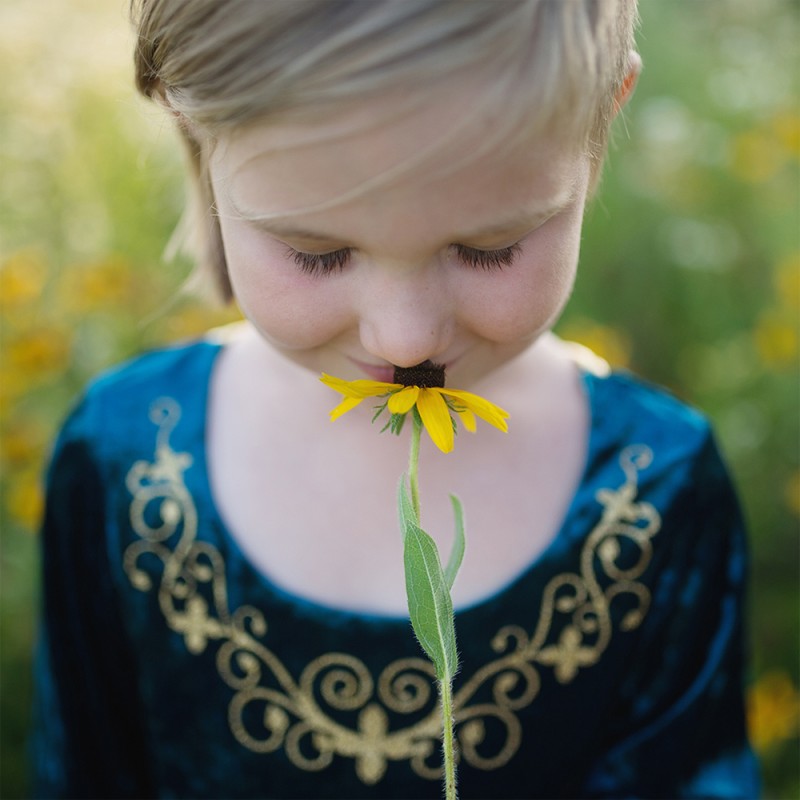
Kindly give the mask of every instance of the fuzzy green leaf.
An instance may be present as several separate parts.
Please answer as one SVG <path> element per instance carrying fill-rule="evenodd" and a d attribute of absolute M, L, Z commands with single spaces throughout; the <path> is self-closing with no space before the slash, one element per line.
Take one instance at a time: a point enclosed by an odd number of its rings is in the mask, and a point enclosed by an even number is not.
<path fill-rule="evenodd" d="M 448 561 L 444 573 L 449 589 L 452 589 L 456 577 L 462 563 L 465 550 L 465 533 L 463 507 L 458 497 L 451 494 L 450 498 L 454 513 L 456 529 L 455 536 Z"/>
<path fill-rule="evenodd" d="M 407 596 L 412 627 L 423 649 L 435 666 L 437 677 L 443 681 L 451 681 L 457 670 L 458 662 L 452 602 L 434 539 L 406 517 L 403 531 L 404 541 L 404 560 Z"/>

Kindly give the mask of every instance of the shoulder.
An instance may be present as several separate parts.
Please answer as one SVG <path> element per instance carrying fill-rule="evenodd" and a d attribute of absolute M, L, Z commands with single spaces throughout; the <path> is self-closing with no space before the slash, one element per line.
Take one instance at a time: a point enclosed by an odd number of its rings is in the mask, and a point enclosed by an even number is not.
<path fill-rule="evenodd" d="M 705 414 L 667 389 L 649 382 L 627 371 L 610 371 L 604 375 L 586 373 L 584 382 L 590 397 L 593 414 L 593 425 L 607 429 L 607 433 L 628 441 L 638 440 L 660 449 L 665 447 L 683 453 L 696 452 L 705 448 L 713 437 L 711 425 Z"/>
<path fill-rule="evenodd" d="M 615 437 L 621 442 L 634 441 L 639 437 L 658 443 L 664 438 L 679 440 L 689 448 L 700 448 L 710 435 L 711 426 L 703 413 L 665 387 L 659 386 L 623 369 L 614 369 L 602 358 L 586 347 L 571 341 L 557 340 L 560 355 L 574 372 L 576 368 L 581 375 L 584 392 L 588 399 L 593 436 L 601 438 Z"/>
<path fill-rule="evenodd" d="M 743 580 L 746 549 L 742 511 L 735 485 L 709 419 L 701 412 L 666 389 L 652 384 L 626 372 L 614 372 L 595 380 L 593 390 L 602 394 L 598 425 L 608 427 L 607 435 L 613 438 L 622 452 L 645 453 L 637 465 L 638 498 L 651 504 L 658 512 L 663 533 L 656 548 L 663 555 L 670 553 L 687 568 L 699 561 L 710 569 L 715 563 L 723 572 L 730 567 L 737 576 L 734 582 L 738 584 Z M 732 558 L 726 566 L 725 552 Z"/>
<path fill-rule="evenodd" d="M 138 445 L 145 441 L 152 447 L 153 427 L 151 412 L 154 403 L 167 399 L 198 419 L 203 419 L 211 369 L 220 344 L 212 338 L 207 337 L 150 351 L 105 371 L 92 380 L 78 399 L 66 419 L 57 439 L 53 461 L 66 450 L 73 451 L 77 449 L 90 453 L 96 463 L 113 461 L 123 453 L 133 455 Z"/>
<path fill-rule="evenodd" d="M 187 383 L 196 390 L 195 380 L 207 379 L 214 359 L 220 344 L 211 338 L 203 338 L 149 351 L 101 373 L 90 383 L 85 394 L 88 400 L 94 402 L 121 401 L 141 393 L 185 391 Z"/>
<path fill-rule="evenodd" d="M 648 382 L 628 372 L 614 371 L 604 375 L 585 374 L 585 385 L 591 398 L 593 455 L 601 464 L 616 464 L 618 470 L 635 470 L 639 494 L 650 499 L 663 513 L 680 512 L 692 524 L 723 513 L 732 522 L 738 519 L 740 513 L 738 500 L 731 476 L 720 450 L 711 424 L 706 415 L 666 389 Z"/>

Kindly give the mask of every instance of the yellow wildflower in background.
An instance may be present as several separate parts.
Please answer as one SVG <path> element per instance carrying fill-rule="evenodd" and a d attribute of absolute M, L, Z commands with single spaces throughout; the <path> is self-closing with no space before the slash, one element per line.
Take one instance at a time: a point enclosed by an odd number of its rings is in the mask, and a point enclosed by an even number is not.
<path fill-rule="evenodd" d="M 747 698 L 748 724 L 751 741 L 756 750 L 762 753 L 773 745 L 797 736 L 800 732 L 800 694 L 787 673 L 773 670 L 764 674 L 750 690 Z"/>
<path fill-rule="evenodd" d="M 434 371 L 425 367 L 421 369 L 413 367 L 407 370 L 395 369 L 395 378 L 400 377 L 401 382 L 391 383 L 369 380 L 347 381 L 325 374 L 320 378 L 323 383 L 343 395 L 343 400 L 330 412 L 332 422 L 357 406 L 367 397 L 387 397 L 386 407 L 392 415 L 403 416 L 414 409 L 418 412 L 424 426 L 435 445 L 445 453 L 452 451 L 454 444 L 454 425 L 451 412 L 455 412 L 470 433 L 476 430 L 476 416 L 504 432 L 508 430 L 507 422 L 508 413 L 480 396 L 461 390 L 445 389 L 443 385 L 433 385 L 424 375 Z M 403 373 L 408 373 L 408 380 L 403 380 Z M 441 368 L 441 384 L 445 373 Z"/>
<path fill-rule="evenodd" d="M 793 159 L 797 159 L 800 154 L 800 116 L 794 110 L 776 114 L 768 124 L 763 124 L 749 131 L 744 132 L 733 138 L 729 154 L 729 165 L 732 173 L 741 180 L 753 183 L 762 183 L 771 179 Z"/>
<path fill-rule="evenodd" d="M 0 266 L 0 310 L 5 313 L 21 310 L 30 310 L 30 305 L 40 298 L 47 278 L 47 268 L 43 256 L 39 251 L 32 249 L 24 249 L 12 253 Z"/>
<path fill-rule="evenodd" d="M 769 309 L 761 315 L 754 332 L 756 347 L 761 360 L 770 367 L 784 367 L 795 368 L 800 344 L 798 340 L 798 329 L 797 320 L 786 314 L 774 309 Z"/>
<path fill-rule="evenodd" d="M 765 182 L 772 178 L 782 166 L 783 159 L 774 137 L 757 130 L 740 133 L 732 141 L 729 156 L 729 165 L 731 173 L 741 180 L 751 183 L 760 183 Z"/>
<path fill-rule="evenodd" d="M 70 355 L 72 337 L 67 329 L 63 327 L 44 326 L 40 328 L 32 328 L 14 337 L 4 345 L 4 359 L 10 368 L 22 374 L 27 379 L 33 381 L 43 376 L 52 376 L 59 373 L 67 366 Z"/>
<path fill-rule="evenodd" d="M 796 516 L 800 517 L 800 470 L 795 470 L 786 481 L 784 489 L 784 495 L 787 506 Z"/>
<path fill-rule="evenodd" d="M 794 252 L 779 263 L 775 271 L 775 285 L 778 301 L 781 306 L 793 312 L 800 312 L 800 252 Z"/>
<path fill-rule="evenodd" d="M 118 256 L 110 255 L 98 261 L 79 265 L 74 265 L 64 272 L 59 290 L 60 299 L 65 309 L 82 314 L 98 310 L 107 311 L 111 309 L 129 310 L 131 303 L 136 301 L 141 293 L 138 288 L 134 268 L 127 260 Z"/>
<path fill-rule="evenodd" d="M 772 122 L 772 127 L 776 137 L 786 151 L 796 158 L 800 156 L 800 114 L 795 111 L 788 111 L 776 115 Z"/>
<path fill-rule="evenodd" d="M 800 348 L 800 320 L 797 313 L 800 309 L 800 253 L 793 252 L 776 265 L 773 277 L 775 293 L 775 303 L 760 314 L 753 331 L 753 336 L 757 352 L 762 362 L 768 367 L 795 369 Z"/>
<path fill-rule="evenodd" d="M 44 504 L 39 469 L 30 468 L 15 474 L 5 492 L 4 503 L 5 507 L 13 519 L 31 532 L 35 531 L 41 520 Z"/>
<path fill-rule="evenodd" d="M 583 318 L 573 321 L 562 328 L 559 333 L 566 341 L 573 341 L 586 347 L 598 356 L 616 367 L 626 368 L 630 366 L 632 351 L 632 343 L 629 337 L 624 331 Z"/>
<path fill-rule="evenodd" d="M 4 468 L 20 469 L 32 465 L 38 466 L 42 458 L 51 434 L 49 427 L 41 423 L 38 419 L 24 418 L 9 420 L 0 420 L 4 423 L 0 431 L 0 455 Z"/>
<path fill-rule="evenodd" d="M 209 330 L 240 321 L 243 317 L 236 306 L 216 308 L 204 305 L 194 298 L 181 298 L 178 308 L 169 307 L 169 313 L 155 313 L 152 318 L 154 328 L 158 333 L 158 337 L 166 341 L 173 341 L 203 335 Z"/>

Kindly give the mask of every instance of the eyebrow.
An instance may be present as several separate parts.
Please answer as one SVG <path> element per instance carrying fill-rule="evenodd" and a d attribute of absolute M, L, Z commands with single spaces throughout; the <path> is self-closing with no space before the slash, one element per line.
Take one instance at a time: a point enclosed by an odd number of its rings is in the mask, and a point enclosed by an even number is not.
<path fill-rule="evenodd" d="M 472 231 L 466 239 L 490 238 L 494 236 L 502 236 L 511 233 L 522 232 L 524 237 L 525 232 L 531 231 L 570 206 L 576 198 L 579 190 L 580 181 L 576 180 L 563 192 L 558 194 L 550 205 L 535 211 L 519 211 L 507 219 L 483 229 Z"/>
<path fill-rule="evenodd" d="M 336 235 L 330 235 L 304 229 L 289 227 L 284 227 L 279 224 L 274 224 L 270 219 L 264 219 L 245 217 L 245 219 L 255 225 L 260 229 L 269 234 L 274 236 L 279 239 L 300 240 L 312 242 L 328 243 L 332 242 L 339 241 L 340 237 Z"/>
<path fill-rule="evenodd" d="M 335 241 L 339 237 L 313 231 L 287 226 L 283 226 L 272 217 L 268 215 L 263 216 L 256 212 L 241 208 L 229 194 L 228 200 L 233 210 L 235 217 L 243 220 L 263 231 L 280 239 L 301 239 L 309 241 L 328 242 Z"/>
<path fill-rule="evenodd" d="M 565 209 L 574 199 L 576 191 L 572 188 L 565 195 L 551 205 L 541 210 L 531 213 L 520 212 L 504 220 L 482 229 L 457 234 L 453 239 L 466 241 L 483 239 L 519 233 L 523 236 Z M 328 243 L 340 241 L 341 237 L 295 227 L 282 225 L 274 218 L 242 209 L 234 201 L 229 195 L 229 200 L 236 215 L 266 233 L 279 239 L 300 240 L 311 242 Z"/>
<path fill-rule="evenodd" d="M 462 234 L 460 238 L 473 239 L 491 238 L 533 229 L 546 221 L 551 217 L 564 210 L 574 200 L 571 192 L 567 197 L 551 206 L 533 213 L 519 213 L 505 220 L 485 228 L 471 231 L 467 234 Z"/>

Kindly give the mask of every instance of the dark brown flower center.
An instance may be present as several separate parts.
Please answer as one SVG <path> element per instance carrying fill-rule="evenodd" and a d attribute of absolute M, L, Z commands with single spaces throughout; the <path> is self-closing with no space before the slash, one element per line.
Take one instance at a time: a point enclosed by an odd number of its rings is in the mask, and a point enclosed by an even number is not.
<path fill-rule="evenodd" d="M 399 367 L 395 367 L 394 372 L 394 383 L 402 384 L 404 386 L 417 386 L 423 388 L 444 387 L 445 383 L 445 368 L 443 365 L 435 364 L 429 360 L 427 360 L 419 364 L 408 368 Z"/>

